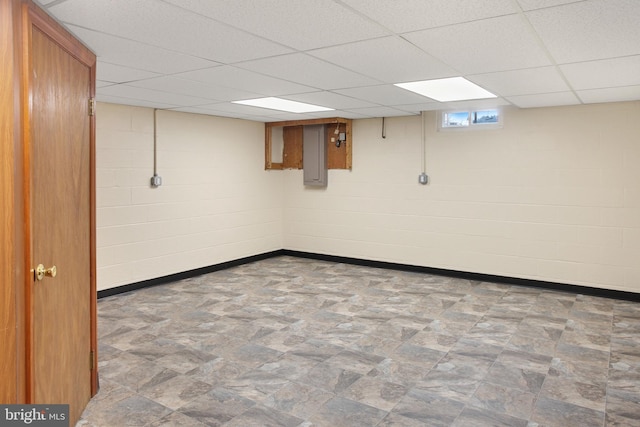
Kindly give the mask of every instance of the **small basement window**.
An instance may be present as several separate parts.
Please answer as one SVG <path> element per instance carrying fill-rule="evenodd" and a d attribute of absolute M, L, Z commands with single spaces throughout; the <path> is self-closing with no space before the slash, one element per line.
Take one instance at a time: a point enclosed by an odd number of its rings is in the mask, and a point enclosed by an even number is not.
<path fill-rule="evenodd" d="M 493 129 L 502 127 L 502 117 L 500 109 L 484 109 L 480 110 L 452 111 L 441 112 L 438 130 L 463 129 Z"/>

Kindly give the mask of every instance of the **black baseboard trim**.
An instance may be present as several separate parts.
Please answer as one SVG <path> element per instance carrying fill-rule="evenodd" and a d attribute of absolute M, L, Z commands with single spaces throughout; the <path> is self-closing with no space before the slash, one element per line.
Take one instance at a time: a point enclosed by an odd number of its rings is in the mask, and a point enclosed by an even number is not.
<path fill-rule="evenodd" d="M 152 279 L 98 291 L 97 296 L 98 299 L 119 294 L 168 283 L 175 281 L 182 280 L 213 272 L 222 270 L 246 264 L 279 256 L 285 255 L 283 249 L 238 259 L 213 265 L 164 276 Z"/>
<path fill-rule="evenodd" d="M 591 287 L 585 286 L 520 278 L 421 266 L 330 255 L 283 249 L 256 255 L 156 278 L 103 290 L 97 292 L 98 299 L 144 288 L 164 284 L 242 265 L 279 256 L 288 256 L 361 266 L 428 274 L 459 278 L 470 280 L 498 283 L 580 294 L 627 301 L 640 302 L 640 293 Z"/>
<path fill-rule="evenodd" d="M 621 300 L 640 302 L 640 293 L 591 287 L 578 285 L 503 276 L 446 269 L 388 262 L 321 254 L 289 250 L 284 249 L 282 255 L 363 266 L 378 268 L 429 274 L 466 279 L 470 280 L 497 283 L 552 290 Z"/>

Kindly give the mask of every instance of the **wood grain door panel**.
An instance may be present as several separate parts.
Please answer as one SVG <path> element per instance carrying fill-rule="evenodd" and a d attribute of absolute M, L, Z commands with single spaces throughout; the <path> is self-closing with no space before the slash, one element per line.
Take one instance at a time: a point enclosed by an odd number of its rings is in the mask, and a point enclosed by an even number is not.
<path fill-rule="evenodd" d="M 32 371 L 34 388 L 33 393 L 34 403 L 70 403 L 70 419 L 77 420 L 91 396 L 91 378 L 90 361 L 91 339 L 91 168 L 90 120 L 88 106 L 91 88 L 91 68 L 77 60 L 47 35 L 34 26 L 31 35 L 31 157 L 30 166 L 31 196 L 30 200 L 32 265 L 56 266 L 58 275 L 33 282 L 32 295 Z"/>

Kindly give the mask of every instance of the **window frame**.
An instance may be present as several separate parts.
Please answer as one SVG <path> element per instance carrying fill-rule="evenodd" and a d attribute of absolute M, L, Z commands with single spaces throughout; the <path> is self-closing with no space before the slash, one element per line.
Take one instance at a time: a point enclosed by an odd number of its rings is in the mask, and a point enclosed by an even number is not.
<path fill-rule="evenodd" d="M 501 107 L 493 107 L 489 108 L 479 108 L 461 109 L 443 110 L 438 113 L 438 131 L 443 131 L 447 132 L 452 131 L 459 131 L 498 129 L 503 128 L 503 112 Z M 474 123 L 472 118 L 474 113 L 485 112 L 489 111 L 495 111 L 497 115 L 497 122 L 481 123 Z M 457 114 L 461 114 L 466 112 L 468 124 L 458 126 L 454 125 L 450 126 L 445 126 L 443 122 L 448 115 Z"/>

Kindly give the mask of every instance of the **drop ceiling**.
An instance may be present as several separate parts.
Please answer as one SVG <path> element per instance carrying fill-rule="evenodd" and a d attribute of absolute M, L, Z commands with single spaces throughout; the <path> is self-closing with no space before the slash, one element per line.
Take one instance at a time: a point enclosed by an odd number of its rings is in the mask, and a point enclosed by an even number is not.
<path fill-rule="evenodd" d="M 97 97 L 99 101 L 269 122 L 273 121 L 330 117 L 358 118 L 415 115 L 421 111 L 511 105 L 522 108 L 640 100 L 640 0 L 182 0 L 38 0 L 39 4 L 97 54 Z M 442 103 L 393 86 L 398 83 L 462 76 L 499 96 L 493 99 Z M 296 114 L 231 103 L 240 100 L 272 96 L 331 108 L 336 111 Z"/>

